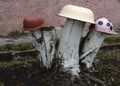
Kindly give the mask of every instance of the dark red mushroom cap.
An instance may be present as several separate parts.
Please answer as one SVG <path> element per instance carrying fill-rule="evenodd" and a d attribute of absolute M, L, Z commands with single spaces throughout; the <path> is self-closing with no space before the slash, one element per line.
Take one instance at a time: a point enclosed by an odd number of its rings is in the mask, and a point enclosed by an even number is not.
<path fill-rule="evenodd" d="M 23 25 L 24 29 L 25 30 L 30 31 L 39 29 L 43 24 L 44 22 L 43 17 L 42 19 L 40 15 L 36 13 L 31 13 L 33 14 L 30 14 L 24 17 Z"/>

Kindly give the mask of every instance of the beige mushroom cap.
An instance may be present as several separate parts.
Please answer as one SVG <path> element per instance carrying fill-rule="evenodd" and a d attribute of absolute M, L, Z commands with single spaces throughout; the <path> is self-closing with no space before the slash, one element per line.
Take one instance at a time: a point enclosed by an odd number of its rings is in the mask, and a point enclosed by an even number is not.
<path fill-rule="evenodd" d="M 65 5 L 61 10 L 59 14 L 57 15 L 64 17 L 73 19 L 82 21 L 92 23 L 94 23 L 94 15 L 92 11 L 93 10 L 91 10 L 87 8 L 77 6 L 73 5 Z"/>

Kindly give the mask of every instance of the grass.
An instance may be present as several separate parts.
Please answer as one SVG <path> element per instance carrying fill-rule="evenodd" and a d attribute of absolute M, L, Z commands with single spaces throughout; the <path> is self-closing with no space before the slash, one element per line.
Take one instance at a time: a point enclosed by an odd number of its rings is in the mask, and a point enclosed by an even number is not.
<path fill-rule="evenodd" d="M 67 76 L 64 77 L 63 72 L 62 74 L 57 72 L 54 73 L 53 71 L 51 72 L 46 72 L 39 66 L 36 65 L 40 65 L 36 57 L 32 57 L 28 56 L 27 57 L 23 57 L 19 59 L 17 58 L 13 58 L 12 60 L 6 61 L 0 61 L 0 86 L 24 86 L 37 86 L 45 84 L 43 85 L 45 86 L 49 86 L 54 84 L 57 83 L 53 81 L 58 81 L 62 80 L 63 84 L 67 83 L 66 82 L 71 81 L 65 77 Z M 115 49 L 111 50 L 105 49 L 107 50 L 100 49 L 96 57 L 99 59 L 104 58 L 106 59 L 104 63 L 104 61 L 99 61 L 102 62 L 94 67 L 97 72 L 94 72 L 93 76 L 94 75 L 102 80 L 104 79 L 104 81 L 108 84 L 116 84 L 114 85 L 105 85 L 108 86 L 120 86 L 117 84 L 120 84 L 120 80 L 119 73 L 114 71 L 120 71 L 119 63 L 116 62 L 118 61 L 109 60 L 109 58 L 120 58 L 120 49 Z M 31 42 L 27 43 L 16 44 L 9 44 L 2 46 L 0 46 L 0 51 L 9 51 L 14 50 L 19 51 L 27 50 L 35 48 Z M 105 40 L 106 43 L 113 43 L 120 42 L 120 38 L 118 37 L 107 37 Z M 63 82 L 65 80 L 69 80 L 67 81 Z M 116 64 L 111 64 L 111 63 L 115 63 Z M 77 86 L 79 85 L 75 85 L 73 86 Z M 62 77 L 58 77 L 61 76 L 63 76 Z M 29 85 L 27 84 L 30 83 Z M 50 85 L 45 85 L 48 84 Z M 60 86 L 62 86 L 61 84 Z M 88 86 L 87 84 L 86 86 Z M 110 61 L 112 62 L 109 62 Z M 109 72 L 110 71 L 112 72 Z M 34 85 L 31 85 L 32 84 Z"/>
<path fill-rule="evenodd" d="M 120 28 L 119 28 L 115 31 L 118 33 L 120 33 Z"/>
<path fill-rule="evenodd" d="M 63 74 L 63 72 L 57 71 L 57 69 L 50 71 L 52 70 L 47 70 L 41 67 L 39 62 L 36 57 L 32 57 L 28 56 L 26 57 L 21 58 L 23 59 L 19 59 L 15 58 L 9 61 L 0 61 L 0 86 L 58 86 L 56 85 L 63 86 L 70 86 L 70 76 L 66 74 Z M 98 58 L 106 58 L 103 60 L 99 61 L 99 64 L 96 64 L 94 67 L 94 71 L 92 72 L 92 76 L 93 75 L 99 79 L 105 82 L 106 86 L 119 86 L 120 82 L 120 78 L 119 74 L 120 68 L 120 61 L 118 60 L 113 60 L 109 59 L 112 57 L 116 58 L 116 57 L 120 58 L 120 49 L 115 49 L 113 50 L 100 50 L 97 55 Z M 77 86 L 88 86 L 88 84 L 82 83 L 78 84 L 76 83 L 72 83 L 72 85 Z M 89 84 L 89 86 L 95 86 L 95 83 L 92 84 L 94 85 Z M 81 85 L 81 84 L 85 84 L 86 85 Z M 67 85 L 64 85 L 65 84 Z"/>
<path fill-rule="evenodd" d="M 36 47 L 34 47 L 32 42 L 29 42 L 27 43 L 13 44 L 7 44 L 3 46 L 0 46 L 0 52 L 3 51 L 16 50 L 27 50 L 35 48 Z M 106 37 L 104 41 L 105 42 L 110 44 L 115 43 L 116 43 L 120 42 L 120 37 Z"/>
<path fill-rule="evenodd" d="M 110 43 L 116 43 L 120 42 L 120 37 L 119 36 L 117 37 L 106 37 L 104 41 L 104 42 L 112 44 Z"/>
<path fill-rule="evenodd" d="M 5 86 L 3 82 L 2 84 L 0 81 L 0 86 Z"/>
<path fill-rule="evenodd" d="M 3 85 L 5 84 L 0 82 L 0 86 L 5 86 Z"/>
<path fill-rule="evenodd" d="M 29 43 L 25 43 L 15 44 L 7 44 L 3 46 L 0 46 L 0 52 L 5 51 L 9 51 L 13 50 L 16 51 L 20 51 L 27 50 L 35 48 L 36 47 L 34 47 L 32 42 L 27 42 Z"/>
<path fill-rule="evenodd" d="M 120 58 L 120 49 L 108 50 L 101 50 L 103 49 L 99 50 L 99 51 L 96 57 L 101 58 L 114 58 L 112 57 L 116 58 Z"/>
<path fill-rule="evenodd" d="M 60 83 L 61 85 L 58 86 L 70 86 L 70 84 L 68 85 L 63 85 L 66 83 L 68 84 L 70 78 L 71 77 L 67 75 L 62 73 L 56 69 L 51 71 L 47 70 L 46 70 L 40 66 L 37 66 L 41 64 L 39 63 L 36 57 L 35 58 L 33 57 L 28 56 L 21 59 L 15 59 L 8 61 L 1 61 L 0 64 L 0 73 L 1 79 L 0 77 L 1 83 L 0 81 L 0 86 L 34 86 L 51 86 L 49 85 L 56 86 Z M 120 51 L 119 49 L 117 50 L 100 50 L 98 53 L 97 57 L 103 57 L 106 59 L 99 61 L 99 64 L 96 64 L 92 73 L 92 75 L 93 75 L 99 79 L 105 82 L 106 86 L 119 86 L 120 82 L 120 77 L 119 75 L 120 67 L 119 65 L 120 63 L 116 61 L 118 60 L 110 60 L 109 58 L 114 56 L 116 55 L 120 55 Z M 71 83 L 75 86 L 88 86 L 88 84 L 82 83 L 78 84 L 76 83 Z M 92 84 L 94 85 L 89 84 L 89 86 L 95 86 L 95 83 Z M 81 84 L 85 84 L 86 85 L 81 85 Z M 108 55 L 109 53 L 109 57 Z"/>
<path fill-rule="evenodd" d="M 37 61 L 37 60 L 36 56 L 35 58 L 28 56 L 26 57 L 25 57 L 21 59 L 15 59 L 15 58 L 9 61 L 1 61 L 0 63 L 0 67 L 4 67 L 4 68 L 16 65 L 19 65 L 30 66 L 30 63 L 33 62 Z M 102 58 L 114 58 L 112 57 L 116 58 L 120 58 L 120 49 L 112 50 L 105 50 L 101 49 L 101 51 L 100 49 L 96 57 L 101 59 Z"/>
<path fill-rule="evenodd" d="M 14 58 L 13 60 L 7 61 L 1 61 L 0 64 L 0 68 L 6 68 L 11 67 L 17 65 L 23 65 L 25 68 L 25 66 L 30 67 L 32 62 L 36 62 L 37 60 L 35 56 L 35 58 L 28 56 L 21 59 L 18 59 Z"/>
<path fill-rule="evenodd" d="M 23 36 L 27 36 L 29 34 L 24 31 L 21 31 L 15 30 L 13 31 L 12 31 L 8 33 L 8 37 L 11 38 L 15 39 L 19 38 Z"/>

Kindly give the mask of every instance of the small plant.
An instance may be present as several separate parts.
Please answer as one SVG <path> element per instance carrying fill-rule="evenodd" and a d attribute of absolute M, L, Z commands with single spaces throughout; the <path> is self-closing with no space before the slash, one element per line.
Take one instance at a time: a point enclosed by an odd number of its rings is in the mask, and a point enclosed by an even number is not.
<path fill-rule="evenodd" d="M 96 57 L 101 59 L 102 58 L 114 58 L 112 57 L 116 58 L 120 58 L 120 49 L 107 50 L 103 50 L 101 49 L 98 53 Z"/>
<path fill-rule="evenodd" d="M 26 56 L 26 57 L 21 58 L 23 59 L 13 59 L 9 61 L 5 62 L 7 61 L 1 61 L 0 64 L 0 68 L 6 68 L 11 67 L 16 65 L 20 65 L 29 67 L 33 64 L 31 63 L 37 62 L 37 59 L 35 57 Z M 1 86 L 1 82 L 0 85 Z"/>
<path fill-rule="evenodd" d="M 16 39 L 22 36 L 27 36 L 28 33 L 24 32 L 26 31 L 21 31 L 15 30 L 13 32 L 12 30 L 9 34 L 8 32 L 8 37 L 15 39 Z"/>
<path fill-rule="evenodd" d="M 120 33 L 120 28 L 119 28 L 115 31 L 118 33 Z"/>
<path fill-rule="evenodd" d="M 34 47 L 32 42 L 28 42 L 28 43 L 14 44 L 7 44 L 3 46 L 0 46 L 0 51 L 11 51 L 12 50 L 17 51 L 21 51 L 25 50 L 34 49 L 36 47 Z"/>
<path fill-rule="evenodd" d="M 0 86 L 4 86 L 4 84 L 0 82 Z"/>
<path fill-rule="evenodd" d="M 104 41 L 104 42 L 109 43 L 116 43 L 120 42 L 120 37 L 106 37 Z"/>

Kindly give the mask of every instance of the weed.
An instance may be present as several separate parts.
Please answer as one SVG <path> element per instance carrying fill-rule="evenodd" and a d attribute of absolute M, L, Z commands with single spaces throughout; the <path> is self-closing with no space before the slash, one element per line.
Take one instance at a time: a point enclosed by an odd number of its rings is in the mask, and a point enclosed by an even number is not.
<path fill-rule="evenodd" d="M 102 49 L 98 52 L 97 57 L 100 58 L 114 58 L 112 57 L 116 58 L 120 58 L 120 49 L 108 50 L 102 50 Z"/>
<path fill-rule="evenodd" d="M 36 62 L 37 60 L 37 59 L 33 57 L 28 56 L 26 57 L 25 57 L 21 59 L 14 59 L 10 61 L 5 62 L 7 61 L 1 61 L 0 64 L 0 68 L 4 68 L 11 67 L 15 65 L 23 65 L 24 67 L 28 66 L 27 67 L 31 66 L 32 61 L 33 62 Z"/>
<path fill-rule="evenodd" d="M 104 41 L 104 42 L 109 43 L 116 43 L 120 42 L 120 37 L 106 37 Z"/>
<path fill-rule="evenodd" d="M 4 86 L 4 84 L 0 82 L 0 86 Z"/>
<path fill-rule="evenodd" d="M 17 51 L 27 50 L 35 48 L 36 47 L 34 47 L 32 42 L 27 42 L 29 43 L 25 43 L 15 44 L 7 44 L 3 46 L 0 46 L 0 51 L 8 51 L 12 50 Z"/>
<path fill-rule="evenodd" d="M 22 36 L 27 36 L 29 34 L 23 31 L 13 30 L 15 31 L 10 31 L 12 32 L 8 33 L 8 37 L 11 38 L 16 39 Z"/>

